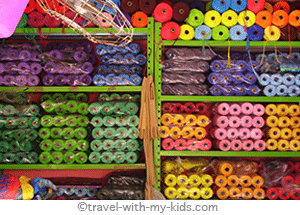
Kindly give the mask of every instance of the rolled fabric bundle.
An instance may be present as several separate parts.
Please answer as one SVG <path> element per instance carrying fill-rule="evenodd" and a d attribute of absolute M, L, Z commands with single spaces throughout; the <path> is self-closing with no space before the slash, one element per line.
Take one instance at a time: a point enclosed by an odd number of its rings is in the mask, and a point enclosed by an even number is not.
<path fill-rule="evenodd" d="M 138 0 L 123 0 L 121 3 L 121 5 L 122 11 L 126 12 L 130 14 L 132 14 L 139 10 L 139 4 Z"/>
<path fill-rule="evenodd" d="M 165 3 L 162 2 L 162 3 L 157 4 L 153 12 L 152 16 L 153 16 L 155 21 L 158 22 L 164 23 L 170 21 L 172 19 L 173 13 L 173 9 L 169 4 Z"/>
<path fill-rule="evenodd" d="M 245 40 L 247 36 L 247 32 L 245 31 L 243 26 L 239 25 L 236 25 L 231 28 L 230 29 L 230 38 L 233 40 L 237 41 L 241 41 Z"/>
<path fill-rule="evenodd" d="M 227 27 L 230 28 L 236 25 L 237 23 L 238 15 L 235 11 L 231 10 L 228 10 L 223 13 L 222 12 L 221 19 L 221 23 Z"/>
<path fill-rule="evenodd" d="M 205 39 L 206 40 L 210 40 L 211 38 L 211 28 L 205 25 L 202 25 L 198 27 L 195 30 L 195 39 L 197 40 L 201 40 Z"/>
<path fill-rule="evenodd" d="M 179 36 L 181 32 L 181 29 L 179 25 L 175 22 L 172 21 L 170 22 L 163 23 L 161 30 L 161 35 L 162 39 L 169 40 L 174 40 L 178 39 Z"/>
<path fill-rule="evenodd" d="M 148 22 L 148 18 L 147 14 L 141 11 L 138 11 L 134 13 L 131 18 L 131 22 L 133 26 L 134 27 L 139 28 L 143 28 L 147 26 Z"/>
<path fill-rule="evenodd" d="M 265 0 L 258 0 L 260 1 L 254 0 L 248 0 L 247 5 L 247 9 L 248 9 L 256 14 L 257 13 L 263 10 L 264 10 L 265 6 Z"/>
<path fill-rule="evenodd" d="M 256 18 L 255 13 L 249 10 L 246 10 L 239 13 L 238 20 L 239 25 L 245 26 L 246 24 L 246 27 L 249 27 L 255 24 Z"/>
<path fill-rule="evenodd" d="M 43 14 L 38 11 L 34 11 L 29 14 L 28 15 L 28 25 L 32 27 L 36 27 L 39 28 L 44 26 L 45 22 L 45 18 Z"/>
<path fill-rule="evenodd" d="M 184 24 L 180 26 L 180 32 L 179 39 L 186 40 L 191 40 L 193 39 L 195 35 L 195 31 L 193 27 L 187 24 Z"/>
<path fill-rule="evenodd" d="M 196 9 L 191 9 L 189 15 L 185 20 L 185 22 L 194 28 L 196 28 L 202 25 L 204 21 L 204 15 L 200 10 Z"/>
<path fill-rule="evenodd" d="M 283 10 L 278 10 L 274 12 L 272 18 L 272 24 L 278 27 L 278 28 L 282 28 L 286 26 L 288 23 L 289 25 L 289 17 L 288 13 Z"/>
<path fill-rule="evenodd" d="M 219 13 L 223 13 L 228 10 L 229 10 L 231 2 L 231 0 L 223 0 L 225 1 L 219 0 L 213 0 L 211 4 L 212 9 L 218 11 Z"/>
<path fill-rule="evenodd" d="M 188 17 L 190 13 L 190 9 L 188 5 L 182 2 L 178 2 L 174 4 L 172 8 L 173 10 L 173 14 L 172 19 L 177 22 L 181 22 L 185 21 Z"/>
<path fill-rule="evenodd" d="M 289 3 L 283 0 L 281 1 L 280 1 L 274 4 L 273 8 L 273 12 L 275 12 L 279 10 L 283 10 L 287 13 L 291 12 L 290 11 L 290 7 Z"/>
<path fill-rule="evenodd" d="M 218 11 L 214 10 L 209 10 L 211 11 L 207 11 L 204 16 L 204 24 L 210 27 L 210 28 L 214 28 L 218 26 L 219 24 L 220 26 L 221 20 L 221 15 Z"/>

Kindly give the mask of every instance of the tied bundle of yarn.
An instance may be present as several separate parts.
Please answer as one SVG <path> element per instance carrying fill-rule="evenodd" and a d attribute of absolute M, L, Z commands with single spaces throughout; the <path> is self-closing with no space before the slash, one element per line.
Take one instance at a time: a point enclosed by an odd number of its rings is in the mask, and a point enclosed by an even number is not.
<path fill-rule="evenodd" d="M 211 28 L 213 28 L 219 25 L 220 25 L 221 21 L 221 15 L 218 11 L 214 10 L 209 10 L 211 11 L 206 12 L 204 16 L 204 24 L 210 27 Z"/>
<path fill-rule="evenodd" d="M 247 0 L 231 0 L 230 7 L 233 10 L 238 13 L 239 13 L 246 9 L 247 5 Z"/>
<path fill-rule="evenodd" d="M 290 7 L 289 3 L 288 3 L 285 1 L 280 1 L 276 3 L 275 3 L 273 7 L 273 12 L 277 11 L 278 10 L 283 10 L 287 13 L 291 12 L 290 11 Z"/>
<path fill-rule="evenodd" d="M 153 16 L 155 21 L 158 22 L 164 23 L 170 21 L 171 21 L 173 14 L 173 8 L 167 3 L 159 3 L 155 8 L 152 15 Z"/>
<path fill-rule="evenodd" d="M 287 12 L 283 10 L 278 10 L 274 12 L 273 15 L 272 21 L 273 25 L 278 26 L 276 27 L 282 28 L 286 26 L 289 22 L 289 16 Z"/>
<path fill-rule="evenodd" d="M 279 28 L 273 25 L 271 26 L 269 26 L 264 29 L 264 38 L 268 41 L 278 41 L 280 37 L 281 33 Z"/>
<path fill-rule="evenodd" d="M 126 12 L 130 14 L 132 14 L 138 11 L 139 9 L 139 4 L 138 0 L 122 0 L 121 5 L 121 7 L 122 11 Z"/>
<path fill-rule="evenodd" d="M 255 13 L 255 14 L 263 10 L 264 10 L 265 6 L 265 0 L 248 0 L 247 5 L 248 10 L 249 10 Z"/>
<path fill-rule="evenodd" d="M 221 23 L 226 26 L 230 28 L 231 27 L 235 26 L 237 23 L 238 18 L 238 14 L 234 11 L 232 10 L 228 10 L 222 14 L 221 19 Z"/>
<path fill-rule="evenodd" d="M 133 27 L 140 28 L 146 27 L 148 23 L 148 18 L 147 14 L 141 11 L 138 11 L 134 13 L 131 18 L 131 22 L 133 26 Z"/>
<path fill-rule="evenodd" d="M 195 31 L 193 27 L 187 24 L 184 24 L 180 26 L 180 32 L 179 39 L 186 40 L 191 40 L 193 39 L 195 35 Z"/>
<path fill-rule="evenodd" d="M 173 5 L 173 17 L 172 17 L 174 21 L 181 22 L 182 22 L 188 17 L 190 13 L 190 9 L 188 5 L 182 2 L 179 2 Z"/>
<path fill-rule="evenodd" d="M 255 13 L 249 10 L 244 10 L 246 11 L 243 11 L 239 14 L 238 19 L 238 23 L 243 26 L 249 27 L 253 25 L 254 23 L 255 25 L 256 18 Z"/>
<path fill-rule="evenodd" d="M 213 0 L 211 4 L 212 9 L 218 11 L 220 13 L 222 13 L 226 11 L 230 8 L 231 0 Z"/>
<path fill-rule="evenodd" d="M 272 15 L 269 11 L 265 10 L 263 10 L 256 14 L 256 24 L 262 27 L 263 28 L 265 28 L 272 25 L 272 20 L 273 16 Z"/>
<path fill-rule="evenodd" d="M 202 25 L 204 21 L 204 15 L 200 10 L 196 9 L 192 9 L 192 11 L 191 9 L 189 15 L 185 21 L 186 23 L 195 28 L 196 28 Z"/>
<path fill-rule="evenodd" d="M 178 39 L 181 31 L 180 25 L 173 21 L 171 21 L 169 22 L 163 23 L 161 29 L 161 35 L 162 39 L 167 40 L 174 40 Z"/>
<path fill-rule="evenodd" d="M 289 15 L 289 24 L 295 27 L 299 27 L 300 25 L 300 10 L 296 10 L 292 11 Z"/>
<path fill-rule="evenodd" d="M 139 0 L 139 6 L 140 10 L 150 16 L 151 16 L 151 15 L 153 12 L 157 4 L 156 0 Z"/>

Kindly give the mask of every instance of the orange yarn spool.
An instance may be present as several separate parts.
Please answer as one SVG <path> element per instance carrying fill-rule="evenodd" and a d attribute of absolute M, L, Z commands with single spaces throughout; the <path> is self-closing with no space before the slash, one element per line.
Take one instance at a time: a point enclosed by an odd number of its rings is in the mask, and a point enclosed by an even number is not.
<path fill-rule="evenodd" d="M 289 22 L 289 16 L 287 12 L 283 10 L 278 10 L 274 12 L 273 15 L 272 23 L 276 26 L 280 28 L 282 28 L 286 26 Z"/>
<path fill-rule="evenodd" d="M 266 10 L 270 12 L 272 15 L 273 11 L 273 7 L 270 3 L 266 2 L 265 1 L 265 6 L 264 10 Z"/>
<path fill-rule="evenodd" d="M 300 10 L 296 10 L 292 11 L 289 15 L 289 21 L 290 25 L 294 26 L 295 27 L 299 27 L 300 25 Z"/>
<path fill-rule="evenodd" d="M 262 27 L 263 28 L 265 28 L 272 25 L 272 17 L 273 17 L 271 13 L 269 11 L 265 10 L 264 11 L 260 11 L 260 12 L 256 14 L 256 24 Z"/>
<path fill-rule="evenodd" d="M 131 22 L 133 26 L 133 27 L 140 28 L 146 27 L 148 23 L 148 18 L 147 14 L 141 11 L 138 11 L 134 13 L 131 18 Z"/>
<path fill-rule="evenodd" d="M 274 3 L 273 10 L 274 12 L 278 10 L 283 10 L 287 13 L 291 12 L 290 11 L 290 7 L 289 4 L 285 1 L 281 1 L 277 2 L 275 5 Z"/>

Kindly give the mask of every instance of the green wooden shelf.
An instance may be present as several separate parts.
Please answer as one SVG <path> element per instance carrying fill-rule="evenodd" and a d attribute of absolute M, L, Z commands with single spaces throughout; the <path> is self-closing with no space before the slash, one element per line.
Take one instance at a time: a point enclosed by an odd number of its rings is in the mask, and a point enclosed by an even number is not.
<path fill-rule="evenodd" d="M 160 155 L 163 156 L 189 156 L 196 157 L 194 156 L 201 157 L 298 157 L 300 156 L 300 152 L 286 151 L 287 152 L 277 151 L 249 151 L 251 152 L 245 151 L 160 151 Z"/>
<path fill-rule="evenodd" d="M 165 96 L 161 96 L 161 101 L 191 101 L 212 102 L 264 102 L 275 103 L 273 102 L 279 103 L 277 102 L 299 103 L 300 99 L 300 97 L 276 97 L 256 96 L 257 97 L 249 96 L 171 96 L 163 95 Z"/>
<path fill-rule="evenodd" d="M 31 169 L 40 170 L 57 170 L 78 169 L 146 169 L 145 164 L 137 163 L 135 164 L 0 164 L 0 169 L 28 169 L 33 170 Z"/>
<path fill-rule="evenodd" d="M 8 91 L 29 92 L 140 92 L 142 88 L 141 86 L 89 86 L 79 87 L 81 86 L 75 87 L 65 86 L 61 87 L 55 86 L 50 87 L 42 86 L 37 86 L 35 87 L 0 87 L 0 92 Z"/>

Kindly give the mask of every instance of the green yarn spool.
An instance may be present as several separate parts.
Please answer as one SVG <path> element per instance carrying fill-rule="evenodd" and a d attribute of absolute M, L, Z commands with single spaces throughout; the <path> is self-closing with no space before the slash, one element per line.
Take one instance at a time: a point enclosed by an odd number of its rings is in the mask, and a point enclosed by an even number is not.
<path fill-rule="evenodd" d="M 77 126 L 78 122 L 77 118 L 75 116 L 71 115 L 69 117 L 68 115 L 65 119 L 65 125 L 69 127 L 73 127 Z"/>
<path fill-rule="evenodd" d="M 116 152 L 114 154 L 114 162 L 118 164 L 123 163 L 125 162 L 126 158 L 126 156 L 124 152 L 120 151 Z"/>
<path fill-rule="evenodd" d="M 60 151 L 64 150 L 64 141 L 61 139 L 55 139 L 53 142 L 52 149 L 56 151 Z"/>
<path fill-rule="evenodd" d="M 54 111 L 55 105 L 54 101 L 51 100 L 47 100 L 45 101 L 40 105 L 43 107 L 44 111 L 46 111 L 48 113 L 52 113 Z"/>
<path fill-rule="evenodd" d="M 48 139 L 46 139 L 42 141 L 39 145 L 39 147 L 42 149 L 40 150 L 47 151 L 51 151 L 53 147 L 53 143 L 52 140 Z"/>
<path fill-rule="evenodd" d="M 65 127 L 67 128 L 64 128 L 62 132 L 62 137 L 63 135 L 64 139 L 71 139 L 75 137 L 75 133 L 74 129 L 70 127 Z"/>
<path fill-rule="evenodd" d="M 6 120 L 6 122 L 4 126 L 4 127 L 8 129 L 12 129 L 16 127 L 18 124 L 18 123 L 17 119 L 12 117 L 8 117 Z"/>
<path fill-rule="evenodd" d="M 20 145 L 18 141 L 14 140 L 12 140 L 11 142 L 10 140 L 9 147 L 9 151 L 13 152 L 13 153 L 21 151 L 20 150 Z"/>
<path fill-rule="evenodd" d="M 106 132 L 101 129 L 103 128 L 97 127 L 93 129 L 92 132 L 92 136 L 94 139 L 98 139 L 98 140 L 103 138 L 103 137 L 105 133 Z"/>
<path fill-rule="evenodd" d="M 137 162 L 138 158 L 138 154 L 135 152 L 127 152 L 125 156 L 126 161 L 130 164 L 133 164 Z"/>
<path fill-rule="evenodd" d="M 204 14 L 200 10 L 193 8 L 195 9 L 191 9 L 188 17 L 185 21 L 185 22 L 194 28 L 196 28 L 202 25 L 204 21 Z"/>
<path fill-rule="evenodd" d="M 73 164 L 75 161 L 75 153 L 70 151 L 69 151 L 65 153 L 64 154 L 64 159 L 63 159 L 65 163 L 69 164 Z"/>
<path fill-rule="evenodd" d="M 75 159 L 76 163 L 81 164 L 82 164 L 86 163 L 88 159 L 88 155 L 84 152 L 78 152 L 77 154 L 76 152 Z"/>
<path fill-rule="evenodd" d="M 116 134 L 117 138 L 120 139 L 124 139 L 128 137 L 129 133 L 128 134 L 128 129 L 125 127 L 119 127 L 118 129 L 117 127 Z"/>
<path fill-rule="evenodd" d="M 15 161 L 15 154 L 8 152 L 9 153 L 5 153 L 3 154 L 3 158 L 2 162 L 7 163 L 14 163 Z"/>
<path fill-rule="evenodd" d="M 135 127 L 130 127 L 128 130 L 128 138 L 133 139 L 137 139 L 138 137 L 138 129 Z"/>
<path fill-rule="evenodd" d="M 16 114 L 17 112 L 17 111 L 13 105 L 5 105 L 3 108 L 3 115 L 6 116 L 12 116 Z"/>
<path fill-rule="evenodd" d="M 52 116 L 48 115 L 44 115 L 41 119 L 41 125 L 44 127 L 48 128 L 52 126 L 54 121 Z"/>
<path fill-rule="evenodd" d="M 6 130 L 2 131 L 2 132 L 1 136 L 2 140 L 11 141 L 13 138 L 14 140 L 14 132 L 13 132 L 9 130 Z"/>
<path fill-rule="evenodd" d="M 69 139 L 64 142 L 64 146 L 67 151 L 75 151 L 78 145 L 77 146 L 77 141 L 74 139 Z"/>
<path fill-rule="evenodd" d="M 83 127 L 79 127 L 75 129 L 75 137 L 78 139 L 85 139 L 86 138 L 88 133 L 86 129 Z"/>
<path fill-rule="evenodd" d="M 71 113 L 76 113 L 78 110 L 78 102 L 74 100 L 70 100 L 65 104 L 67 105 L 65 105 L 68 112 Z"/>
<path fill-rule="evenodd" d="M 39 155 L 39 159 L 40 163 L 45 164 L 47 164 L 51 162 L 51 153 L 47 151 L 44 152 L 43 152 Z"/>
<path fill-rule="evenodd" d="M 132 115 L 134 116 L 130 116 L 128 119 L 128 125 L 131 127 L 137 127 L 139 124 L 139 117 L 136 115 Z"/>
<path fill-rule="evenodd" d="M 112 114 L 114 110 L 113 107 L 114 106 L 110 103 L 106 102 L 107 103 L 102 104 L 101 108 L 100 113 L 106 116 L 108 116 Z"/>
<path fill-rule="evenodd" d="M 35 129 L 39 128 L 41 124 L 40 119 L 41 118 L 36 117 L 32 117 L 29 119 L 29 123 L 28 123 L 30 128 L 34 128 Z"/>
<path fill-rule="evenodd" d="M 27 135 L 32 134 L 29 132 L 33 132 L 30 129 L 26 130 L 21 129 L 17 129 L 13 131 L 13 133 L 14 139 L 20 141 L 25 139 L 26 138 L 31 141 L 31 140 L 35 140 L 33 139 L 28 139 Z M 37 134 L 33 134 L 31 135 L 35 135 Z M 31 137 L 32 136 L 28 137 L 31 138 Z"/>
<path fill-rule="evenodd" d="M 39 135 L 38 131 L 37 131 L 34 129 L 28 129 L 25 133 L 25 138 L 29 140 L 30 141 L 36 140 Z"/>
<path fill-rule="evenodd" d="M 61 93 L 54 93 L 52 96 L 52 98 L 56 103 L 64 101 L 64 95 Z"/>
<path fill-rule="evenodd" d="M 88 96 L 87 95 L 83 93 L 80 93 L 76 95 L 76 100 L 79 102 L 86 102 L 84 103 L 88 102 Z"/>
<path fill-rule="evenodd" d="M 138 105 L 132 102 L 130 102 L 126 104 L 125 107 L 125 112 L 130 115 L 136 115 L 139 109 Z"/>
<path fill-rule="evenodd" d="M 28 163 L 33 164 L 37 163 L 39 159 L 39 156 L 37 152 L 30 152 L 27 156 L 27 161 Z"/>
<path fill-rule="evenodd" d="M 103 152 L 101 156 L 101 160 L 103 163 L 108 164 L 112 163 L 114 160 L 114 158 L 113 153 L 109 152 Z"/>
<path fill-rule="evenodd" d="M 225 26 L 221 25 L 216 26 L 218 27 L 213 28 L 212 33 L 212 39 L 218 41 L 225 41 L 230 37 L 230 33 L 229 29 Z"/>
<path fill-rule="evenodd" d="M 124 126 L 128 125 L 128 121 L 129 117 L 127 116 L 119 116 L 117 117 L 116 118 L 116 125 L 119 126 Z"/>
<path fill-rule="evenodd" d="M 95 151 L 94 151 L 90 153 L 89 157 L 89 161 L 94 164 L 100 163 L 101 161 L 101 154 L 99 152 Z"/>
<path fill-rule="evenodd" d="M 76 100 L 76 95 L 73 93 L 66 93 L 64 96 L 64 100 L 67 101 L 72 100 Z"/>
<path fill-rule="evenodd" d="M 96 139 L 94 140 L 90 143 L 90 147 L 92 151 L 94 151 L 98 152 L 102 150 L 103 149 L 103 145 L 101 141 L 101 140 Z"/>
<path fill-rule="evenodd" d="M 22 152 L 18 153 L 15 154 L 15 158 L 14 158 L 16 163 L 19 164 L 23 164 L 27 162 L 28 162 L 26 153 Z"/>
<path fill-rule="evenodd" d="M 116 132 L 115 128 L 109 127 L 107 128 L 105 128 L 104 133 L 104 137 L 107 139 L 112 139 L 116 136 Z"/>
<path fill-rule="evenodd" d="M 127 141 L 126 144 L 126 148 L 130 151 L 138 151 L 138 150 L 140 146 L 138 141 L 136 140 L 131 139 Z"/>
<path fill-rule="evenodd" d="M 109 139 L 107 139 L 103 141 L 103 150 L 108 151 L 112 151 L 115 147 L 114 141 Z"/>
<path fill-rule="evenodd" d="M 39 137 L 43 139 L 49 139 L 50 137 L 51 130 L 48 128 L 41 128 L 39 131 Z"/>
<path fill-rule="evenodd" d="M 110 96 L 110 100 L 113 101 L 117 101 L 121 99 L 121 98 L 120 94 L 116 93 L 112 93 Z"/>
<path fill-rule="evenodd" d="M 105 101 L 109 101 L 110 100 L 110 96 L 106 93 L 101 93 L 98 98 L 98 101 L 102 102 Z"/>
<path fill-rule="evenodd" d="M 113 127 L 115 125 L 116 121 L 117 120 L 113 117 L 109 116 L 105 116 L 103 119 L 103 125 L 106 127 Z"/>
<path fill-rule="evenodd" d="M 62 135 L 62 130 L 63 132 L 62 128 L 53 127 L 55 128 L 51 128 L 50 133 L 51 138 L 56 139 L 60 139 Z"/>
<path fill-rule="evenodd" d="M 79 140 L 77 143 L 77 150 L 82 151 L 87 151 L 89 148 L 89 144 L 87 140 Z"/>
<path fill-rule="evenodd" d="M 8 141 L 3 140 L 1 141 L 0 142 L 0 151 L 1 153 L 5 153 L 9 151 L 9 145 Z"/>
<path fill-rule="evenodd" d="M 52 163 L 57 164 L 63 163 L 62 162 L 64 159 L 63 153 L 60 151 L 54 151 L 51 155 L 51 159 Z"/>
<path fill-rule="evenodd" d="M 114 104 L 113 107 L 113 113 L 114 113 L 118 116 L 124 115 L 125 113 L 125 105 L 123 103 L 119 102 L 118 102 Z"/>
<path fill-rule="evenodd" d="M 89 112 L 89 107 L 88 103 L 81 103 L 78 105 L 78 109 L 77 112 L 82 115 L 87 115 Z"/>
<path fill-rule="evenodd" d="M 53 125 L 56 127 L 63 127 L 65 124 L 65 120 L 64 116 L 63 116 L 57 115 L 59 116 L 54 116 L 53 119 Z"/>
<path fill-rule="evenodd" d="M 54 110 L 56 114 L 61 116 L 66 114 L 67 110 L 67 106 L 66 105 L 62 103 L 57 103 L 59 104 L 55 104 L 55 106 Z"/>
<path fill-rule="evenodd" d="M 117 139 L 119 140 L 115 140 L 115 149 L 118 151 L 122 151 L 126 149 L 127 148 L 126 144 L 126 140 L 122 139 Z"/>
<path fill-rule="evenodd" d="M 52 96 L 49 94 L 43 94 L 40 99 L 41 104 L 42 103 L 48 100 L 52 100 Z"/>
<path fill-rule="evenodd" d="M 34 143 L 28 140 L 23 140 L 22 142 L 21 140 L 20 146 L 20 150 L 26 152 L 32 151 L 32 150 L 36 149 L 37 145 L 36 147 L 36 143 Z"/>
<path fill-rule="evenodd" d="M 103 125 L 103 121 L 101 117 L 99 116 L 94 116 L 91 121 L 91 124 L 95 127 L 101 127 Z"/>
<path fill-rule="evenodd" d="M 95 103 L 90 104 L 88 108 L 88 110 L 90 114 L 96 116 L 94 115 L 99 115 L 101 110 L 101 106 L 100 103 L 95 102 Z"/>
<path fill-rule="evenodd" d="M 25 114 L 28 116 L 38 116 L 40 112 L 40 108 L 39 106 L 35 104 L 31 104 L 27 110 L 26 108 Z"/>
<path fill-rule="evenodd" d="M 86 116 L 81 116 L 77 118 L 78 127 L 79 126 L 84 127 L 87 127 L 89 123 L 89 118 Z"/>

